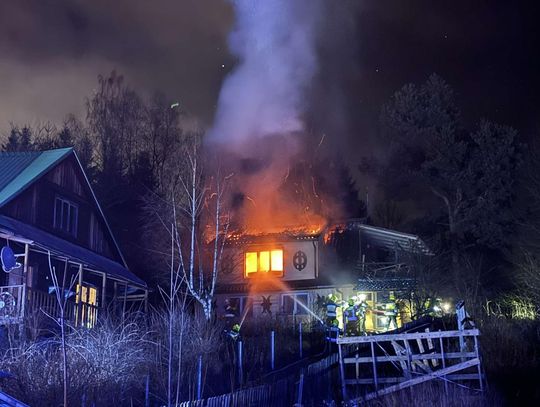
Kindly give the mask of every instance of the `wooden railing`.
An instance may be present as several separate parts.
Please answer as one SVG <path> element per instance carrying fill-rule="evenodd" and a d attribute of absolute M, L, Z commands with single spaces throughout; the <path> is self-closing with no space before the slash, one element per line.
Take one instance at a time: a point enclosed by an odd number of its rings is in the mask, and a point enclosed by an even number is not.
<path fill-rule="evenodd" d="M 55 294 L 50 294 L 37 290 L 28 288 L 28 308 L 27 315 L 37 315 L 41 314 L 56 319 L 60 318 L 60 305 Z M 64 312 L 64 319 L 73 325 L 90 327 L 94 326 L 97 319 L 98 307 L 94 305 L 83 303 L 76 303 L 74 296 L 66 301 Z"/>
<path fill-rule="evenodd" d="M 445 387 L 449 381 L 475 381 L 479 384 L 477 390 L 483 391 L 484 386 L 478 344 L 479 331 L 475 329 L 468 330 L 425 332 L 346 337 L 336 339 L 340 360 L 340 371 L 343 399 L 348 400 L 348 386 L 367 386 L 375 391 L 366 393 L 357 389 L 355 393 L 366 394 L 355 402 L 365 401 L 434 379 L 444 378 Z"/>

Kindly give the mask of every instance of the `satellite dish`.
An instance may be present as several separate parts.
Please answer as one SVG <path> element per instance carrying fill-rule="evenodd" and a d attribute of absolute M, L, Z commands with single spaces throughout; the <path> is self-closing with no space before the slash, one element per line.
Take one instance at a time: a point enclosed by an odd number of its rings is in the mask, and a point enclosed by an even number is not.
<path fill-rule="evenodd" d="M 0 261 L 2 265 L 3 272 L 10 273 L 14 269 L 21 267 L 21 264 L 16 261 L 18 256 L 15 255 L 12 249 L 8 246 L 3 246 L 0 252 Z"/>

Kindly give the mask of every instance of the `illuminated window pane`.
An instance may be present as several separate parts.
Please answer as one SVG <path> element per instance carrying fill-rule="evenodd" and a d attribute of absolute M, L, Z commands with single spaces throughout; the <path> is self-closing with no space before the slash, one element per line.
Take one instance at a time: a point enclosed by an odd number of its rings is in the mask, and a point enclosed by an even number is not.
<path fill-rule="evenodd" d="M 89 289 L 88 304 L 90 304 L 96 306 L 97 304 L 97 292 L 96 288 L 90 287 Z"/>
<path fill-rule="evenodd" d="M 246 275 L 250 274 L 251 273 L 256 273 L 257 271 L 258 266 L 257 261 L 257 252 L 246 252 L 245 257 L 245 265 Z"/>
<path fill-rule="evenodd" d="M 269 272 L 270 268 L 270 252 L 268 251 L 263 251 L 259 253 L 259 266 L 260 264 L 259 271 Z"/>
<path fill-rule="evenodd" d="M 283 271 L 283 250 L 275 250 L 271 251 L 271 270 L 274 271 Z"/>

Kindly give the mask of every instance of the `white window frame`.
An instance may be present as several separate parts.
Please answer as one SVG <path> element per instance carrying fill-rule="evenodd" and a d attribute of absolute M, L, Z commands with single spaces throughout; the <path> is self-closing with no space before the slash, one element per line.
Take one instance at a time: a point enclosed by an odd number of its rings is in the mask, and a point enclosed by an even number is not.
<path fill-rule="evenodd" d="M 245 311 L 246 306 L 248 306 L 250 302 L 250 297 L 248 296 L 229 296 L 225 298 L 228 300 L 234 299 L 238 299 L 239 301 L 239 308 L 238 313 L 239 313 L 238 317 L 242 317 Z M 253 313 L 253 302 L 251 303 L 252 311 Z"/>
<path fill-rule="evenodd" d="M 270 257 L 272 251 L 278 251 L 278 250 L 282 252 L 282 271 L 274 270 L 270 269 L 267 273 L 269 275 L 280 278 L 284 277 L 285 269 L 285 249 L 281 246 L 273 246 L 269 248 L 250 248 L 244 251 L 243 256 L 243 274 L 245 279 L 252 278 L 260 273 L 265 273 L 260 270 L 260 252 L 270 252 Z M 246 253 L 257 253 L 257 272 L 247 273 L 246 266 Z"/>
<path fill-rule="evenodd" d="M 71 201 L 60 196 L 56 196 L 54 201 L 53 224 L 53 228 L 60 230 L 73 236 L 77 238 L 78 228 L 78 205 Z M 60 211 L 61 211 L 59 219 L 60 219 L 60 224 L 57 223 L 57 207 L 59 202 Z M 66 217 L 67 223 L 68 224 L 64 225 L 64 206 L 67 205 L 67 215 Z M 74 213 L 74 225 L 71 224 L 72 213 Z"/>
<path fill-rule="evenodd" d="M 281 295 L 281 308 L 284 312 L 285 298 L 288 297 L 293 297 L 306 296 L 306 300 L 305 305 L 309 310 L 310 304 L 310 297 L 308 292 L 292 292 L 290 293 L 285 293 Z M 308 311 L 299 305 L 297 301 L 293 299 L 293 310 L 292 314 L 286 314 L 289 315 L 308 315 L 309 313 Z M 299 307 L 301 309 L 301 313 L 298 312 Z"/>

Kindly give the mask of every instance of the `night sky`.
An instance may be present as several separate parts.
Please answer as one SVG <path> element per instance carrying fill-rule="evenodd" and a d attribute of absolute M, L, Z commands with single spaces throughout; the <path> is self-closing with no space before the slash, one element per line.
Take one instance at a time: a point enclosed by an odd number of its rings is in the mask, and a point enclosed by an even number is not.
<path fill-rule="evenodd" d="M 377 147 L 377 123 L 381 105 L 396 90 L 406 83 L 424 81 L 433 71 L 445 78 L 455 89 L 466 120 L 472 122 L 484 117 L 514 126 L 529 138 L 537 130 L 539 105 L 540 42 L 533 2 L 483 1 L 393 1 L 368 0 L 328 2 L 324 21 L 320 23 L 318 73 L 312 82 L 306 114 L 313 117 L 315 132 L 326 132 L 337 145 L 347 146 L 352 162 L 357 156 L 369 154 Z M 208 128 L 212 123 L 222 82 L 237 62 L 227 49 L 227 36 L 234 21 L 233 9 L 228 2 L 221 0 L 126 0 L 104 1 L 5 0 L 0 2 L 0 127 L 4 135 L 10 124 L 32 124 L 48 120 L 58 123 L 70 112 L 84 118 L 84 101 L 97 83 L 97 74 L 108 74 L 113 68 L 123 74 L 128 83 L 145 96 L 160 91 L 181 104 L 184 110 Z"/>

